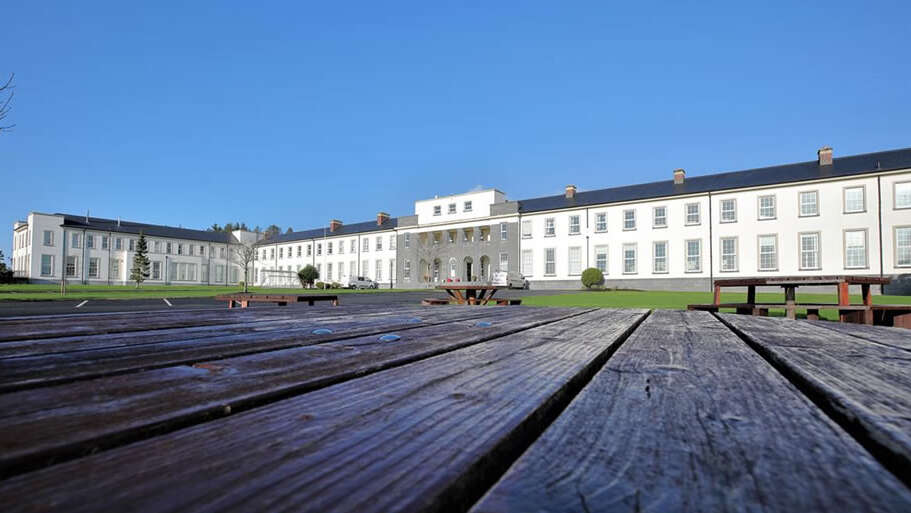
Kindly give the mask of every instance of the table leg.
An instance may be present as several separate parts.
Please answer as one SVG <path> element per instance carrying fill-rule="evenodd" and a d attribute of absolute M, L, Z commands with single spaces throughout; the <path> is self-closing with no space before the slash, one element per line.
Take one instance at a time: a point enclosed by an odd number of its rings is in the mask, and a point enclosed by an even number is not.
<path fill-rule="evenodd" d="M 715 305 L 720 305 L 721 301 L 721 286 L 716 284 L 714 287 L 714 295 L 713 299 Z"/>
<path fill-rule="evenodd" d="M 849 286 L 847 282 L 842 282 L 838 284 L 838 302 L 839 306 L 846 306 L 850 305 Z M 839 316 L 839 322 L 851 322 L 848 315 L 840 311 Z"/>
<path fill-rule="evenodd" d="M 495 295 L 496 289 L 493 289 L 489 290 L 485 301 L 484 302 L 485 306 L 486 305 L 492 300 L 494 295 Z"/>
<path fill-rule="evenodd" d="M 465 298 L 462 295 L 461 290 L 456 289 L 454 290 L 447 289 L 447 292 L 450 292 L 453 296 L 458 304 L 463 305 L 461 304 L 466 304 Z"/>
<path fill-rule="evenodd" d="M 786 314 L 787 318 L 792 320 L 796 319 L 796 287 L 792 286 L 784 286 L 785 292 L 785 302 Z"/>
<path fill-rule="evenodd" d="M 752 285 L 748 286 L 747 296 L 747 300 L 746 302 L 751 305 L 754 305 L 756 302 L 756 286 Z"/>

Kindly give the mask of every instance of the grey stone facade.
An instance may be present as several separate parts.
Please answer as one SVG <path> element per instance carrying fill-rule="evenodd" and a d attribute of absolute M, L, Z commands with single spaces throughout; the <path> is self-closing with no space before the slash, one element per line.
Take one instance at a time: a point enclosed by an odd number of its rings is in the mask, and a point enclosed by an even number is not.
<path fill-rule="evenodd" d="M 450 266 L 454 265 L 455 277 L 462 281 L 488 281 L 492 273 L 500 269 L 500 255 L 505 254 L 508 260 L 507 264 L 510 271 L 518 271 L 520 265 L 518 247 L 519 223 L 506 223 L 506 238 L 501 237 L 501 223 L 480 224 L 473 226 L 473 240 L 464 241 L 463 229 L 455 230 L 455 241 L 449 242 L 449 229 L 444 229 L 419 233 L 411 232 L 400 232 L 397 237 L 397 263 L 396 267 L 397 281 L 400 287 L 409 288 L 429 287 L 445 281 L 450 275 Z M 490 229 L 489 240 L 480 240 L 481 227 Z M 434 233 L 440 234 L 440 241 L 434 245 L 432 238 Z M 434 271 L 434 260 L 439 262 L 438 277 Z M 423 245 L 421 234 L 426 234 L 424 239 Z M 410 238 L 406 244 L 406 234 Z M 410 268 L 410 276 L 405 275 Z"/>

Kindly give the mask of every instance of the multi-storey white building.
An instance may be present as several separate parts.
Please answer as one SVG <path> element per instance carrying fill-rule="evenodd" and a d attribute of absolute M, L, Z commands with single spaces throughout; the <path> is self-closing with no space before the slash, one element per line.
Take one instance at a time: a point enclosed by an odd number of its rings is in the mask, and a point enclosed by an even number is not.
<path fill-rule="evenodd" d="M 12 267 L 17 276 L 29 278 L 33 282 L 59 282 L 64 277 L 72 283 L 97 284 L 127 284 L 130 280 L 130 270 L 140 232 L 146 237 L 149 258 L 151 262 L 149 284 L 204 284 L 219 285 L 234 284 L 243 279 L 243 270 L 235 251 L 242 243 L 251 244 L 257 240 L 258 234 L 239 230 L 231 233 L 196 230 L 64 214 L 48 214 L 32 212 L 27 220 L 15 223 Z"/>
<path fill-rule="evenodd" d="M 502 191 L 491 189 L 416 201 L 413 215 L 392 218 L 381 212 L 375 221 L 347 224 L 334 219 L 327 227 L 288 234 L 257 243 L 257 257 L 251 276 L 256 285 L 297 285 L 295 272 L 308 263 L 318 267 L 322 281 L 346 283 L 350 277 L 367 276 L 386 286 L 421 287 L 447 280 L 486 281 L 496 269 L 522 271 L 533 288 L 579 288 L 582 270 L 595 266 L 604 272 L 607 286 L 675 290 L 707 290 L 714 278 L 777 275 L 853 274 L 897 277 L 911 269 L 911 148 L 832 159 L 832 149 L 822 148 L 814 161 L 687 178 L 682 170 L 675 170 L 672 180 L 584 192 L 567 185 L 564 194 L 510 202 Z M 30 222 L 15 228 L 14 266 L 37 280 L 46 269 L 63 270 L 50 251 L 51 261 L 36 262 L 43 236 L 30 215 Z M 82 259 L 74 264 L 86 273 L 96 268 Z"/>

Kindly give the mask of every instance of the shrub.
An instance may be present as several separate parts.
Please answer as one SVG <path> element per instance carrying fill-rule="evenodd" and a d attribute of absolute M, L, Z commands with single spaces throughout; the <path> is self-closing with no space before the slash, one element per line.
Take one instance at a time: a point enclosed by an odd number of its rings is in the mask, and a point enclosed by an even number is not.
<path fill-rule="evenodd" d="M 319 289 L 323 289 L 325 288 L 325 284 L 323 282 L 319 281 L 318 281 L 316 282 L 315 283 L 315 288 Z"/>
<path fill-rule="evenodd" d="M 581 276 L 581 280 L 584 286 L 589 289 L 596 285 L 600 285 L 604 283 L 604 278 L 603 274 L 599 269 L 595 268 L 589 268 L 584 270 Z"/>
<path fill-rule="evenodd" d="M 332 282 L 331 284 L 331 288 L 334 289 L 339 289 L 341 285 L 337 282 Z"/>
<path fill-rule="evenodd" d="M 298 277 L 301 283 L 302 287 L 306 287 L 309 285 L 313 285 L 314 281 L 319 279 L 319 271 L 315 267 L 311 265 L 307 265 L 298 271 Z"/>

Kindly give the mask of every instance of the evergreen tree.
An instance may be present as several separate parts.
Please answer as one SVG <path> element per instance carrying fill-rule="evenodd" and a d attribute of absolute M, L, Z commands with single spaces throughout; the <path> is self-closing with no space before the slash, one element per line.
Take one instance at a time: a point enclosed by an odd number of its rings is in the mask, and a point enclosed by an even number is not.
<path fill-rule="evenodd" d="M 219 224 L 215 223 L 208 229 L 211 231 L 217 232 L 221 232 L 222 230 L 221 226 Z"/>
<path fill-rule="evenodd" d="M 141 231 L 140 236 L 136 246 L 130 277 L 131 280 L 136 282 L 136 288 L 139 288 L 140 284 L 150 276 L 150 260 L 147 255 L 148 250 L 145 238 Z"/>
<path fill-rule="evenodd" d="M 289 234 L 293 233 L 293 229 L 292 227 L 288 227 L 286 231 L 287 234 Z"/>

